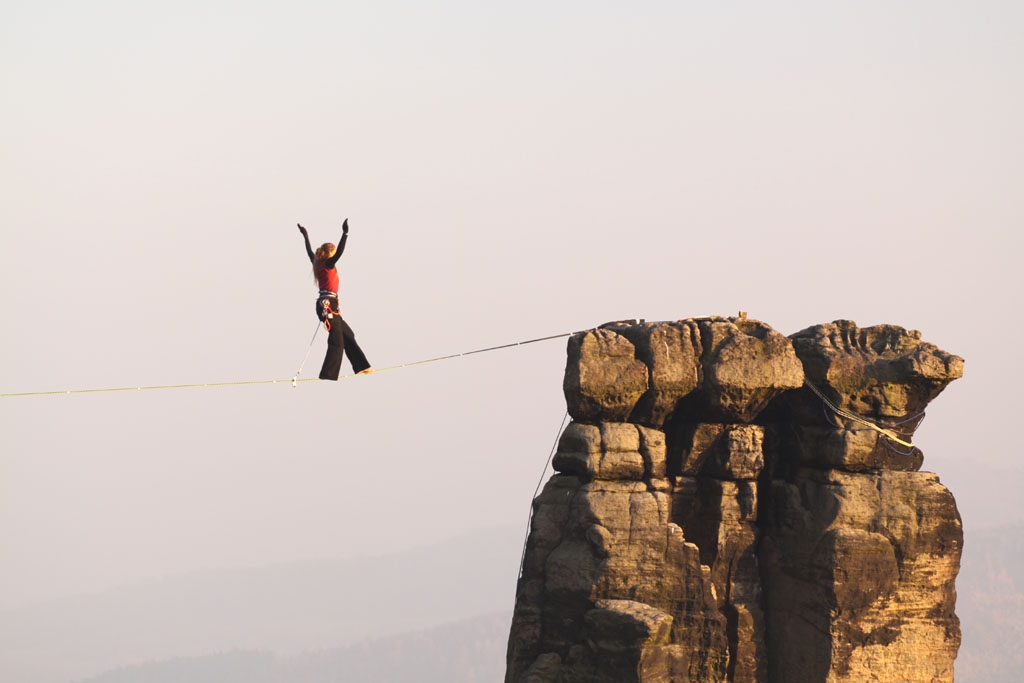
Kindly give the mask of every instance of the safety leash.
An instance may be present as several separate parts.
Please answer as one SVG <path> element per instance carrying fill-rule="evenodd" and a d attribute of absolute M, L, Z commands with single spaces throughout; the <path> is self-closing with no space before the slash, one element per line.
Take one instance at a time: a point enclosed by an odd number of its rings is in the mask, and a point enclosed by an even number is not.
<path fill-rule="evenodd" d="M 316 327 L 305 355 L 296 372 L 292 379 L 292 385 L 293 387 L 297 386 L 299 377 L 306 361 L 307 361 L 318 332 L 320 328 L 319 322 Z"/>

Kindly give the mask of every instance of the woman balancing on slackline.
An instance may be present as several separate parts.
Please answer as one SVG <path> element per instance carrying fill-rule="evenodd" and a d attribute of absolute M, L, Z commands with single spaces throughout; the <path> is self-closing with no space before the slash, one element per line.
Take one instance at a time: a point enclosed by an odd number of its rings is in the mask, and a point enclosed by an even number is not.
<path fill-rule="evenodd" d="M 354 333 L 349 325 L 342 319 L 338 300 L 339 278 L 335 265 L 344 251 L 349 229 L 347 218 L 343 225 L 343 234 L 336 248 L 333 243 L 324 243 L 314 253 L 310 243 L 307 230 L 298 223 L 298 228 L 304 238 L 307 254 L 313 267 L 314 277 L 319 287 L 319 294 L 316 304 L 317 315 L 329 332 L 327 352 L 319 376 L 320 380 L 338 380 L 344 353 L 347 349 L 354 373 L 367 374 L 374 372 L 356 341 Z"/>

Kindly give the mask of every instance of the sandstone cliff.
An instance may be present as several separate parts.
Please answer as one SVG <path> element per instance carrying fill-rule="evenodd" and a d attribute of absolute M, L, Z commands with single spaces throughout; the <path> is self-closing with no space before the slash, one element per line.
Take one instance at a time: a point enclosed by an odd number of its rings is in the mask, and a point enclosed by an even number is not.
<path fill-rule="evenodd" d="M 962 529 L 954 499 L 934 474 L 919 472 L 923 455 L 909 444 L 927 403 L 962 373 L 963 360 L 921 340 L 921 333 L 887 325 L 861 329 L 849 320 L 814 326 L 787 338 L 760 321 L 715 317 L 663 323 L 611 323 L 570 338 L 564 389 L 572 422 L 562 434 L 552 465 L 556 471 L 536 500 L 508 645 L 506 683 L 741 681 L 745 682 L 888 681 L 904 683 L 950 681 L 960 638 L 953 587 L 961 555 Z"/>

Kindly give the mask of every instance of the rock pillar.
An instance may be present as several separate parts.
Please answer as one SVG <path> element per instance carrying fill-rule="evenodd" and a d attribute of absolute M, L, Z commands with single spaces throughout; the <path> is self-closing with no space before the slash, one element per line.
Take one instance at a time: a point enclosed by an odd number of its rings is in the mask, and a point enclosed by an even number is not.
<path fill-rule="evenodd" d="M 960 642 L 959 623 L 955 615 L 955 586 L 963 539 L 961 521 L 952 495 L 932 473 L 918 472 L 924 454 L 897 442 L 862 422 L 843 415 L 847 411 L 910 440 L 928 402 L 962 372 L 963 360 L 920 340 L 920 333 L 889 325 L 861 329 L 848 320 L 805 329 L 791 337 L 810 381 L 840 413 L 826 407 L 816 392 L 805 390 L 782 397 L 777 405 L 774 446 L 769 460 L 773 475 L 764 482 L 761 557 L 766 603 L 770 681 L 895 681 L 914 683 L 953 681 L 953 664 Z"/>
<path fill-rule="evenodd" d="M 960 628 L 953 610 L 962 533 L 954 501 L 935 475 L 918 472 L 923 455 L 895 442 L 909 443 L 924 406 L 962 372 L 962 360 L 921 341 L 920 334 L 890 325 L 861 329 L 847 320 L 813 327 L 786 338 L 765 324 L 742 317 L 693 319 L 664 323 L 612 323 L 571 337 L 563 386 L 572 422 L 561 436 L 553 462 L 556 471 L 536 500 L 509 640 L 505 683 L 888 681 L 951 681 Z"/>

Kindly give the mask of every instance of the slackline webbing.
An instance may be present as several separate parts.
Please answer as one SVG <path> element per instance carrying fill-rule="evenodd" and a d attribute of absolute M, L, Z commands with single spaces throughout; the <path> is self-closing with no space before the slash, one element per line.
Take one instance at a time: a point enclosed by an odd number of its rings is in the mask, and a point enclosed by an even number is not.
<path fill-rule="evenodd" d="M 283 384 L 289 384 L 294 387 L 301 383 L 326 381 L 318 378 L 298 378 L 309 354 L 309 349 L 294 377 L 287 379 L 254 380 L 222 382 L 119 387 L 4 393 L 0 393 L 0 397 L 7 398 L 21 397 L 150 391 L 176 389 L 203 388 Z M 568 332 L 437 357 L 373 369 L 376 373 L 401 369 L 540 342 L 568 337 L 579 332 Z M 805 380 L 805 384 L 835 414 L 854 421 L 874 430 L 892 442 L 914 449 L 914 444 L 901 438 L 894 430 L 883 427 L 868 419 L 839 407 L 831 401 L 811 382 Z M 354 373 L 340 376 L 339 380 L 358 376 Z M 310 342 L 310 350 L 316 337 L 316 330 Z"/>
<path fill-rule="evenodd" d="M 288 384 L 295 386 L 301 383 L 327 381 L 317 378 L 299 378 L 298 373 L 290 379 L 279 379 L 160 385 L 44 391 L 9 393 L 0 393 L 0 397 L 18 397 L 126 392 L 139 391 L 151 391 L 171 389 L 205 388 L 279 384 Z M 458 353 L 374 369 L 376 373 L 400 369 L 504 349 L 571 336 L 577 332 L 569 332 Z M 339 380 L 358 376 L 354 373 L 340 376 Z"/>

